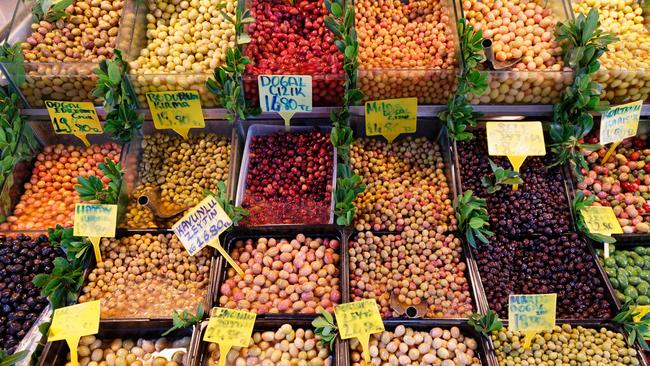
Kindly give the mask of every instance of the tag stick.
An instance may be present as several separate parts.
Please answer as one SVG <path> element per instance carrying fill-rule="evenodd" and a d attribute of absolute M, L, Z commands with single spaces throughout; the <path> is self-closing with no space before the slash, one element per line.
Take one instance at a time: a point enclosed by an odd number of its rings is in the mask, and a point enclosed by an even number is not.
<path fill-rule="evenodd" d="M 220 356 L 218 366 L 226 366 L 227 356 L 229 352 L 232 347 L 232 345 L 227 343 L 218 343 L 220 354 Z"/>
<path fill-rule="evenodd" d="M 89 147 L 90 145 L 90 144 L 86 136 L 86 134 L 76 134 L 77 137 L 82 140 L 86 147 Z"/>
<path fill-rule="evenodd" d="M 173 130 L 183 137 L 186 142 L 189 138 L 189 128 L 184 128 L 178 127 L 180 128 L 174 128 Z"/>
<path fill-rule="evenodd" d="M 95 257 L 97 263 L 101 263 L 102 261 L 100 246 L 101 237 L 88 237 L 88 238 L 91 242 L 93 246 Z"/>
<path fill-rule="evenodd" d="M 526 156 L 508 156 L 508 158 L 515 172 L 519 173 L 521 167 L 526 158 Z M 518 184 L 514 184 L 512 189 L 516 191 L 517 189 L 518 191 Z"/>
<path fill-rule="evenodd" d="M 536 332 L 534 331 L 525 331 L 524 349 L 529 349 L 534 338 L 536 334 Z"/>
<path fill-rule="evenodd" d="M 605 155 L 602 160 L 602 163 L 606 163 L 607 161 L 610 157 L 615 151 L 618 146 L 619 146 L 621 142 L 619 141 L 620 142 L 615 142 L 611 145 L 609 149 Z"/>
<path fill-rule="evenodd" d="M 221 246 L 219 241 L 217 237 L 213 242 L 209 243 L 208 245 L 218 250 L 220 254 L 224 257 L 231 266 L 241 277 L 244 277 L 244 272 L 239 266 L 230 256 L 228 252 Z"/>
<path fill-rule="evenodd" d="M 604 245 L 604 257 L 605 259 L 609 258 L 609 243 L 605 242 Z"/>
<path fill-rule="evenodd" d="M 361 335 L 357 338 L 362 346 L 363 352 L 363 358 L 364 362 L 366 365 L 370 364 L 371 360 L 370 354 L 369 351 L 369 339 L 370 335 L 369 333 L 365 333 Z"/>
<path fill-rule="evenodd" d="M 285 125 L 285 130 L 288 131 L 289 131 L 290 127 L 290 123 L 291 119 L 295 113 L 294 111 L 280 111 L 279 113 L 282 118 L 284 119 Z"/>
<path fill-rule="evenodd" d="M 77 366 L 79 365 L 78 360 L 77 348 L 80 340 L 80 336 L 75 338 L 70 338 L 66 339 L 66 343 L 68 344 L 70 350 L 71 362 L 72 366 Z"/>

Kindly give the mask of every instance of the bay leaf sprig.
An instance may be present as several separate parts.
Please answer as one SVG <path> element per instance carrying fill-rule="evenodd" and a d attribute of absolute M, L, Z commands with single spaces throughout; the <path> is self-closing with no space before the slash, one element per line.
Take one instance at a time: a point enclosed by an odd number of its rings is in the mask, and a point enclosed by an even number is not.
<path fill-rule="evenodd" d="M 204 316 L 204 312 L 203 305 L 199 303 L 197 310 L 195 314 L 191 314 L 186 308 L 180 313 L 176 310 L 173 311 L 172 316 L 172 327 L 160 335 L 163 337 L 177 330 L 184 329 L 197 324 L 202 320 Z"/>
<path fill-rule="evenodd" d="M 473 247 L 477 248 L 477 239 L 481 242 L 485 244 L 489 243 L 488 237 L 495 234 L 488 229 L 489 223 L 489 219 L 486 200 L 475 196 L 471 190 L 467 190 L 456 198 L 456 217 L 458 221 L 459 230 L 464 233 L 469 244 Z"/>
<path fill-rule="evenodd" d="M 312 322 L 312 326 L 314 327 L 314 333 L 320 336 L 320 345 L 324 346 L 328 346 L 330 350 L 333 350 L 338 333 L 338 328 L 334 321 L 333 316 L 328 312 L 324 310 L 321 310 L 320 315 L 315 318 Z"/>
<path fill-rule="evenodd" d="M 115 163 L 112 159 L 108 158 L 103 162 L 98 164 L 98 167 L 109 181 L 105 187 L 103 180 L 93 174 L 86 177 L 81 176 L 77 177 L 78 184 L 74 186 L 75 190 L 79 193 L 80 199 L 87 202 L 91 201 L 95 201 L 101 204 L 117 204 L 124 174 L 120 163 Z"/>
<path fill-rule="evenodd" d="M 650 313 L 646 314 L 638 321 L 633 319 L 640 314 L 636 308 L 636 304 L 630 301 L 626 301 L 621 307 L 620 312 L 613 318 L 613 322 L 623 327 L 624 330 L 627 334 L 627 342 L 628 346 L 633 347 L 637 342 L 643 350 L 650 351 L 650 348 L 644 339 L 644 335 L 650 334 Z"/>
<path fill-rule="evenodd" d="M 471 314 L 468 320 L 468 324 L 474 328 L 478 332 L 487 337 L 489 337 L 492 332 L 497 331 L 503 328 L 503 323 L 499 319 L 495 311 L 489 309 L 485 315 L 476 313 Z"/>

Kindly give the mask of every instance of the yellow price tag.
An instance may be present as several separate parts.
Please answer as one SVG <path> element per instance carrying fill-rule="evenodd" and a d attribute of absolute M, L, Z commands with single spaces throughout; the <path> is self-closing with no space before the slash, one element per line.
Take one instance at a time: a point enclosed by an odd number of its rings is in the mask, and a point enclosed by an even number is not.
<path fill-rule="evenodd" d="M 639 322 L 644 316 L 650 312 L 650 306 L 648 305 L 640 305 L 635 307 L 635 312 L 638 312 L 638 314 L 632 318 L 634 322 Z M 649 340 L 650 340 L 650 332 L 644 332 L 643 337 L 644 339 Z"/>
<path fill-rule="evenodd" d="M 212 195 L 209 195 L 195 207 L 190 210 L 178 221 L 173 225 L 172 229 L 190 255 L 194 255 L 206 246 L 211 246 L 218 250 L 220 253 L 237 272 L 243 277 L 245 273 L 221 245 L 219 241 L 219 235 L 227 229 L 233 224 L 231 220 L 220 205 Z"/>
<path fill-rule="evenodd" d="M 232 346 L 239 347 L 248 347 L 252 334 L 257 314 L 245 311 L 215 307 L 212 311 L 203 339 L 204 341 L 218 344 L 220 352 L 219 366 L 225 366 L 228 353 Z"/>
<path fill-rule="evenodd" d="M 73 236 L 86 236 L 92 242 L 97 263 L 102 262 L 101 254 L 99 245 L 102 237 L 115 237 L 117 214 L 118 209 L 117 205 L 95 204 L 85 204 L 79 203 L 75 205 L 74 225 Z"/>
<path fill-rule="evenodd" d="M 151 113 L 155 129 L 172 129 L 187 140 L 190 128 L 205 128 L 205 122 L 201 106 L 200 96 L 197 90 L 184 91 L 150 92 L 145 94 Z"/>
<path fill-rule="evenodd" d="M 509 298 L 508 329 L 511 331 L 520 331 L 525 333 L 524 349 L 528 349 L 536 333 L 544 331 L 551 331 L 555 325 L 556 317 L 556 310 L 557 294 L 553 293 L 552 294 L 510 295 Z"/>
<path fill-rule="evenodd" d="M 46 106 L 55 132 L 57 134 L 73 134 L 84 142 L 85 146 L 91 146 L 86 137 L 87 134 L 102 134 L 103 130 L 101 125 L 94 105 L 90 102 L 45 101 Z"/>
<path fill-rule="evenodd" d="M 95 334 L 99 331 L 100 313 L 100 301 L 98 300 L 61 308 L 54 310 L 51 324 L 48 335 L 48 342 L 66 340 L 70 350 L 72 366 L 78 366 L 78 361 L 77 348 L 80 338 L 84 336 Z"/>
<path fill-rule="evenodd" d="M 607 236 L 610 236 L 614 234 L 623 234 L 623 231 L 617 218 L 611 207 L 603 206 L 589 206 L 581 209 L 580 213 L 582 216 L 587 227 L 591 233 L 599 234 Z M 609 243 L 604 243 L 604 257 L 609 258 Z"/>
<path fill-rule="evenodd" d="M 312 77 L 309 75 L 258 75 L 258 88 L 261 108 L 263 112 L 277 112 L 284 119 L 286 128 L 290 125 L 290 121 L 294 114 L 298 112 L 312 112 Z"/>
<path fill-rule="evenodd" d="M 379 307 L 375 299 L 365 299 L 367 300 L 358 301 L 344 304 L 336 305 L 334 309 L 336 318 L 336 322 L 342 339 L 357 338 L 363 347 L 363 353 L 366 364 L 370 364 L 369 341 L 369 335 L 376 333 L 383 332 L 385 328 L 380 314 Z"/>
<path fill-rule="evenodd" d="M 365 102 L 365 123 L 366 135 L 370 136 L 379 135 L 383 135 L 391 144 L 401 133 L 415 133 L 417 129 L 417 98 L 402 98 L 398 99 L 390 99 Z"/>
<path fill-rule="evenodd" d="M 636 135 L 638 128 L 643 101 L 642 100 L 614 107 L 602 113 L 601 120 L 599 138 L 599 142 L 603 145 L 610 143 L 614 143 L 609 149 L 603 158 L 603 163 L 607 161 L 621 142 L 625 139 Z"/>
<path fill-rule="evenodd" d="M 486 129 L 489 155 L 498 156 L 507 156 L 512 165 L 514 171 L 519 172 L 521 167 L 527 156 L 542 156 L 546 155 L 546 151 L 542 126 L 541 122 L 536 121 L 526 122 L 492 121 L 486 123 Z M 513 185 L 513 190 L 517 190 L 519 185 Z"/>

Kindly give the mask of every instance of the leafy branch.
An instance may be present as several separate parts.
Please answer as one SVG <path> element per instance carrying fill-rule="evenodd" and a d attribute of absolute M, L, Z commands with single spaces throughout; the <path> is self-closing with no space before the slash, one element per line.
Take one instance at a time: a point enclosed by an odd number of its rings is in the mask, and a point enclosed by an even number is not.
<path fill-rule="evenodd" d="M 226 21 L 233 25 L 235 30 L 235 47 L 228 49 L 226 57 L 225 63 L 214 70 L 214 78 L 208 79 L 206 82 L 207 89 L 215 95 L 217 102 L 227 110 L 226 117 L 229 121 L 233 122 L 237 117 L 243 119 L 260 114 L 260 108 L 252 106 L 244 97 L 241 84 L 241 77 L 245 70 L 246 66 L 251 63 L 251 60 L 243 54 L 243 44 L 250 43 L 250 36 L 244 31 L 244 25 L 252 23 L 256 20 L 251 15 L 250 10 L 245 9 L 245 0 L 238 0 L 234 18 L 229 15 L 223 10 L 220 12 Z"/>
<path fill-rule="evenodd" d="M 650 331 L 650 313 L 646 314 L 638 321 L 633 320 L 641 313 L 636 311 L 636 306 L 630 301 L 626 301 L 622 306 L 620 312 L 613 318 L 613 322 L 621 325 L 628 335 L 627 340 L 628 346 L 632 347 L 637 341 L 644 351 L 650 351 L 650 349 L 644 339 L 644 334 L 648 334 Z"/>
<path fill-rule="evenodd" d="M 575 215 L 576 215 L 576 225 L 578 230 L 593 240 L 604 243 L 615 243 L 616 241 L 613 237 L 596 233 L 591 233 L 582 215 L 581 210 L 586 207 L 592 206 L 595 200 L 595 195 L 585 196 L 583 191 L 579 190 L 573 199 L 572 203 Z"/>
<path fill-rule="evenodd" d="M 490 243 L 487 237 L 495 234 L 486 228 L 489 226 L 489 217 L 487 211 L 487 204 L 485 199 L 480 198 L 473 196 L 473 191 L 469 190 L 458 196 L 456 201 L 456 216 L 459 228 L 464 233 L 469 244 L 473 247 L 477 248 L 476 238 L 486 244 Z"/>
<path fill-rule="evenodd" d="M 141 128 L 144 118 L 142 114 L 135 113 L 136 105 L 135 100 L 129 91 L 126 79 L 128 64 L 123 58 L 121 50 L 115 49 L 114 52 L 113 60 L 104 60 L 100 63 L 100 67 L 93 71 L 98 78 L 96 87 L 92 92 L 93 96 L 103 99 L 103 105 L 107 115 L 105 120 L 104 129 L 115 139 L 123 143 L 127 143 L 131 141 L 135 133 Z"/>
<path fill-rule="evenodd" d="M 337 218 L 336 221 L 338 225 L 347 226 L 352 224 L 356 210 L 356 209 L 353 203 L 357 196 L 365 191 L 366 186 L 362 182 L 362 178 L 358 175 L 353 175 L 349 166 L 339 163 L 338 166 L 338 173 L 337 184 L 335 192 L 335 214 Z"/>
<path fill-rule="evenodd" d="M 108 157 L 103 163 L 99 163 L 98 167 L 109 180 L 106 189 L 101 178 L 93 175 L 87 178 L 80 176 L 77 179 L 79 184 L 75 185 L 75 189 L 79 194 L 82 201 L 97 201 L 102 204 L 117 204 L 123 177 L 124 174 L 122 170 L 121 164 L 117 164 Z"/>
<path fill-rule="evenodd" d="M 489 310 L 485 315 L 483 315 L 476 313 L 471 314 L 467 323 L 474 328 L 478 332 L 488 337 L 493 331 L 497 331 L 503 328 L 503 324 L 498 318 L 497 314 L 493 310 Z"/>
<path fill-rule="evenodd" d="M 74 0 L 36 0 L 32 8 L 32 13 L 33 17 L 36 22 L 43 20 L 47 22 L 53 23 L 69 15 L 65 10 L 68 7 L 73 4 Z"/>
<path fill-rule="evenodd" d="M 48 229 L 48 238 L 53 247 L 62 249 L 65 254 L 68 261 L 76 266 L 82 266 L 90 256 L 93 251 L 92 245 L 88 239 L 81 237 L 73 236 L 73 228 L 65 228 L 58 224 L 53 228 Z"/>
<path fill-rule="evenodd" d="M 172 320 L 173 326 L 165 332 L 160 335 L 164 337 L 167 335 L 176 330 L 183 329 L 192 326 L 196 324 L 202 320 L 204 316 L 204 312 L 203 305 L 199 303 L 196 314 L 192 314 L 186 309 L 181 313 L 175 310 L 172 315 Z"/>
<path fill-rule="evenodd" d="M 550 135 L 554 143 L 550 145 L 556 160 L 553 165 L 559 165 L 569 162 L 576 176 L 581 177 L 581 168 L 587 168 L 581 149 L 589 148 L 579 142 L 593 129 L 593 117 L 590 112 L 595 111 L 601 111 L 607 109 L 607 104 L 600 101 L 600 96 L 602 88 L 600 84 L 591 80 L 591 76 L 599 70 L 600 64 L 598 60 L 606 51 L 609 44 L 618 41 L 618 38 L 599 29 L 600 25 L 598 12 L 592 8 L 587 15 L 579 14 L 576 19 L 558 23 L 556 30 L 556 40 L 562 47 L 563 62 L 574 71 L 574 82 L 562 93 L 559 104 L 554 105 L 553 118 Z"/>
<path fill-rule="evenodd" d="M 9 355 L 7 351 L 2 349 L 0 349 L 0 366 L 13 366 L 15 365 L 23 359 L 29 354 L 29 350 L 25 350 Z"/>
<path fill-rule="evenodd" d="M 43 296 L 48 298 L 53 309 L 63 307 L 76 302 L 80 290 L 83 282 L 82 267 L 76 263 L 69 261 L 62 257 L 58 257 L 53 260 L 54 268 L 50 274 L 46 274 L 42 273 L 35 276 L 32 281 L 35 286 L 41 288 L 41 292 Z"/>
<path fill-rule="evenodd" d="M 320 345 L 325 346 L 329 346 L 329 350 L 333 350 L 334 346 L 338 333 L 338 329 L 331 314 L 325 310 L 321 310 L 320 315 L 312 321 L 312 326 L 315 328 L 314 333 L 321 337 Z"/>
<path fill-rule="evenodd" d="M 241 207 L 237 207 L 232 200 L 230 200 L 227 196 L 226 182 L 220 180 L 217 184 L 217 191 L 215 192 L 208 190 L 204 190 L 204 195 L 206 196 L 210 195 L 214 197 L 219 204 L 230 218 L 234 224 L 238 223 L 242 220 L 249 215 L 249 211 Z"/>
<path fill-rule="evenodd" d="M 518 173 L 510 169 L 505 169 L 501 167 L 496 165 L 491 159 L 488 159 L 491 168 L 494 176 L 487 175 L 482 177 L 481 180 L 483 187 L 486 187 L 487 192 L 491 194 L 496 192 L 500 190 L 502 185 L 512 185 L 523 184 L 523 180 Z"/>
<path fill-rule="evenodd" d="M 482 114 L 474 111 L 469 101 L 471 95 L 480 96 L 487 90 L 487 73 L 478 71 L 478 65 L 483 61 L 484 57 L 482 51 L 482 44 L 483 39 L 481 30 L 474 30 L 473 26 L 467 25 L 465 19 L 460 19 L 458 23 L 458 27 L 460 35 L 460 53 L 462 66 L 461 71 L 457 79 L 457 87 L 453 95 L 450 96 L 447 105 L 447 109 L 438 114 L 438 118 L 446 124 L 449 136 L 456 141 L 465 141 L 473 138 L 473 134 L 466 130 L 468 126 L 475 127 L 477 122 L 477 118 Z"/>
<path fill-rule="evenodd" d="M 25 75 L 24 56 L 22 52 L 22 47 L 20 42 L 16 42 L 14 45 L 4 42 L 0 47 L 0 62 L 3 62 L 5 68 L 17 86 L 21 86 L 25 80 Z"/>

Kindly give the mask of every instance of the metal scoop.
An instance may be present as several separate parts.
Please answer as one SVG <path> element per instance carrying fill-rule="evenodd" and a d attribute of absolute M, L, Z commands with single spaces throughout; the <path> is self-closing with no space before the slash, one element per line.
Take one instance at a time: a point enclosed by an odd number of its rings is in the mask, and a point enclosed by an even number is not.
<path fill-rule="evenodd" d="M 148 190 L 137 199 L 138 204 L 147 208 L 151 211 L 153 215 L 159 218 L 165 219 L 173 217 L 189 209 L 189 206 L 182 206 L 178 205 L 175 207 L 169 207 L 163 204 L 160 200 L 160 192 L 159 188 L 153 188 Z"/>
<path fill-rule="evenodd" d="M 422 300 L 418 305 L 408 305 L 403 303 L 398 300 L 396 294 L 391 294 L 390 304 L 392 309 L 400 316 L 404 315 L 409 318 L 421 318 L 425 316 L 428 310 L 427 306 L 426 301 Z"/>
<path fill-rule="evenodd" d="M 493 48 L 493 43 L 491 39 L 485 39 L 481 42 L 485 53 L 486 59 L 485 64 L 492 70 L 499 70 L 506 69 L 510 68 L 518 63 L 522 59 L 520 58 L 515 60 L 508 63 L 496 60 Z"/>

